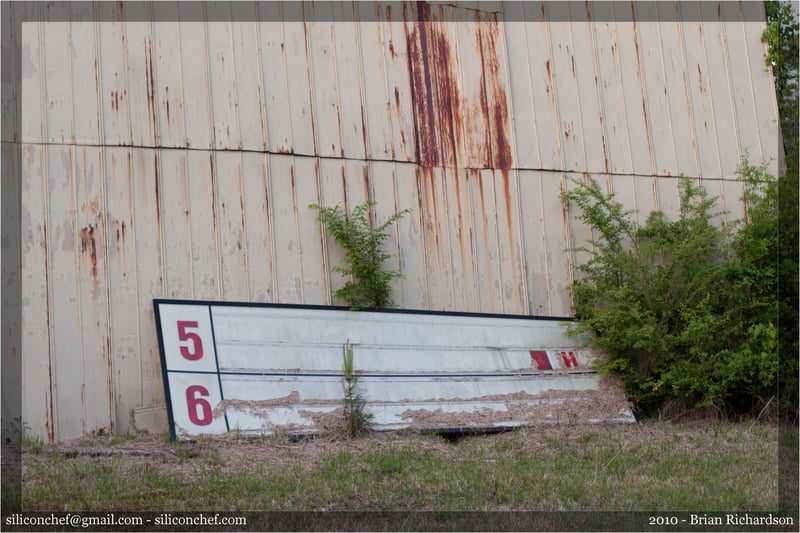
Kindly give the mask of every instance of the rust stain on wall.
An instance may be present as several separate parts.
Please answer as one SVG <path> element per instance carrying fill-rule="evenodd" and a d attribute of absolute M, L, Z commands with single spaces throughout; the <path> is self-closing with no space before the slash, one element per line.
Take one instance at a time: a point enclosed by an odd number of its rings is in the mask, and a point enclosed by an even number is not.
<path fill-rule="evenodd" d="M 511 149 L 508 96 L 502 78 L 498 48 L 499 24 L 494 17 L 485 21 L 478 13 L 475 23 L 482 69 L 478 101 L 464 100 L 461 87 L 461 74 L 456 51 L 457 43 L 453 42 L 445 30 L 445 23 L 432 20 L 430 5 L 424 3 L 416 3 L 416 17 L 406 29 L 409 74 L 411 82 L 414 125 L 417 144 L 415 153 L 418 165 L 427 166 L 464 166 L 465 135 L 475 144 L 485 143 L 489 147 L 480 151 L 484 154 L 468 154 L 483 168 L 511 168 L 513 162 Z M 486 133 L 473 131 L 465 116 L 482 116 L 482 123 L 488 125 Z M 483 137 L 475 142 L 477 136 Z"/>
<path fill-rule="evenodd" d="M 155 140 L 157 130 L 157 126 L 155 84 L 155 69 L 153 55 L 152 41 L 145 39 L 145 48 L 146 62 L 145 66 L 147 98 L 148 98 L 148 108 L 150 117 L 150 125 L 152 129 L 151 132 Z"/>
<path fill-rule="evenodd" d="M 97 277 L 97 250 L 95 236 L 94 237 L 95 227 L 90 224 L 80 230 L 81 252 L 83 254 L 88 255 L 91 266 L 92 277 L 96 279 Z"/>
<path fill-rule="evenodd" d="M 477 21 L 486 92 L 488 96 L 488 121 L 490 125 L 491 145 L 490 166 L 493 168 L 510 169 L 512 165 L 512 155 L 510 139 L 510 120 L 507 93 L 503 83 L 500 65 L 500 51 L 497 44 L 499 32 L 499 24 L 493 14 L 491 19 L 487 21 Z"/>

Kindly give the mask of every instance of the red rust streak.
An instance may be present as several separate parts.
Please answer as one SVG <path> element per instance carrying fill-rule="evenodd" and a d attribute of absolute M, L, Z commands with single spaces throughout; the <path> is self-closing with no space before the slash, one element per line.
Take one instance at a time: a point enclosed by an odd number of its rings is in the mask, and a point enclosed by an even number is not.
<path fill-rule="evenodd" d="M 406 36 L 409 50 L 408 58 L 409 74 L 412 81 L 412 98 L 414 110 L 414 122 L 417 139 L 415 154 L 418 164 L 425 166 L 436 166 L 440 164 L 440 157 L 436 132 L 434 95 L 432 78 L 433 74 L 430 64 L 430 6 L 422 1 L 417 4 L 417 19 L 414 23 L 414 30 Z"/>
<path fill-rule="evenodd" d="M 489 83 L 488 89 L 491 114 L 487 118 L 491 128 L 491 137 L 493 142 L 491 146 L 491 164 L 493 168 L 509 169 L 513 166 L 511 146 L 509 139 L 510 130 L 507 93 L 503 85 L 497 45 L 498 24 L 496 20 L 490 20 L 482 26 L 482 30 L 479 34 L 482 58 L 484 63 L 484 71 L 488 71 L 486 78 Z"/>
<path fill-rule="evenodd" d="M 160 208 L 161 204 L 160 199 L 160 184 L 159 165 L 158 154 L 154 158 L 154 178 L 155 184 L 155 206 L 157 222 L 158 228 L 160 233 L 161 223 L 161 215 Z"/>
<path fill-rule="evenodd" d="M 145 65 L 146 69 L 146 85 L 148 101 L 148 107 L 150 112 L 152 131 L 154 137 L 157 130 L 157 122 L 155 106 L 155 78 L 152 42 L 146 39 L 145 41 L 147 65 Z"/>
<path fill-rule="evenodd" d="M 436 71 L 437 75 L 438 109 L 440 117 L 441 143 L 442 158 L 444 163 L 454 167 L 458 167 L 458 140 L 460 130 L 459 126 L 463 123 L 460 107 L 460 96 L 458 86 L 458 74 L 454 70 L 456 63 L 452 58 L 451 48 L 446 35 L 440 31 L 434 31 Z"/>
<path fill-rule="evenodd" d="M 92 278 L 97 278 L 97 254 L 96 243 L 94 235 L 95 229 L 91 224 L 86 227 L 81 229 L 80 233 L 81 245 L 81 253 L 87 253 L 88 251 L 91 265 Z"/>
<path fill-rule="evenodd" d="M 170 122 L 170 107 L 169 100 L 168 87 L 165 87 L 165 101 L 166 113 L 167 125 L 169 128 Z"/>

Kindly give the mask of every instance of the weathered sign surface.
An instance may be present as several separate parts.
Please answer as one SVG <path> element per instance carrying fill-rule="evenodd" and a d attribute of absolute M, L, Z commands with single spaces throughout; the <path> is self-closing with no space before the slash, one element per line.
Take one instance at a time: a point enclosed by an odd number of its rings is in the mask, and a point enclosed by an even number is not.
<path fill-rule="evenodd" d="M 592 353 L 576 348 L 576 340 L 565 335 L 564 319 L 452 313 L 396 311 L 349 311 L 341 308 L 167 300 L 154 300 L 171 431 L 174 438 L 234 431 L 259 434 L 282 430 L 305 434 L 336 426 L 343 417 L 342 348 L 347 341 L 354 347 L 354 367 L 376 431 L 412 428 L 421 430 L 486 429 L 552 422 L 634 422 L 634 418 L 620 389 L 602 378 L 591 368 Z"/>

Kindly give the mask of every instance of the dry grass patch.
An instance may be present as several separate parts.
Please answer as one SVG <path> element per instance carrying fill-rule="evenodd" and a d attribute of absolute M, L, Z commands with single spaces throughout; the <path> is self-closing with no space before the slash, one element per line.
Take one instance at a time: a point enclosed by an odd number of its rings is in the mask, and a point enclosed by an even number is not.
<path fill-rule="evenodd" d="M 350 441 L 326 436 L 294 443 L 284 436 L 244 438 L 235 434 L 201 439 L 192 444 L 171 443 L 164 437 L 142 435 L 126 441 L 110 438 L 88 439 L 56 446 L 38 446 L 24 451 L 23 505 L 26 510 L 218 510 L 222 511 L 307 510 L 546 510 L 767 510 L 777 506 L 777 428 L 767 425 L 703 423 L 681 424 L 652 423 L 639 426 L 629 425 L 611 426 L 589 425 L 533 427 L 508 433 L 465 437 L 452 444 L 441 437 L 403 432 L 376 434 Z"/>

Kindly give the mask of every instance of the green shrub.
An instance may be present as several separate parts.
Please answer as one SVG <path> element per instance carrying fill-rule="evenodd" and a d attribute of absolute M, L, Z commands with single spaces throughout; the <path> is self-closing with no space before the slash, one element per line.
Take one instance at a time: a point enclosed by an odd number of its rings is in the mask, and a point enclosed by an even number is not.
<path fill-rule="evenodd" d="M 341 206 L 327 207 L 311 204 L 310 208 L 318 210 L 318 219 L 329 233 L 345 250 L 344 267 L 334 267 L 332 271 L 341 273 L 350 278 L 343 287 L 334 292 L 333 296 L 347 302 L 352 309 L 388 307 L 392 305 L 390 280 L 403 276 L 398 270 L 384 270 L 384 262 L 392 256 L 381 248 L 388 235 L 387 228 L 411 210 L 407 209 L 393 215 L 382 224 L 373 229 L 368 218 L 368 210 L 375 202 L 368 202 L 355 207 L 349 215 Z"/>
<path fill-rule="evenodd" d="M 767 1 L 765 5 L 767 24 L 761 38 L 768 46 L 765 62 L 772 70 L 778 107 L 786 168 L 778 181 L 778 278 L 779 324 L 778 348 L 781 371 L 779 376 L 780 406 L 787 420 L 796 419 L 798 407 L 798 388 L 800 337 L 797 318 L 800 311 L 798 291 L 798 259 L 800 255 L 800 238 L 797 231 L 800 226 L 798 192 L 798 170 L 800 166 L 800 128 L 798 118 L 800 107 L 798 103 L 798 32 L 799 28 L 795 2 Z"/>
<path fill-rule="evenodd" d="M 592 343 L 608 357 L 599 366 L 601 371 L 619 374 L 631 400 L 643 415 L 652 415 L 668 402 L 689 407 L 710 407 L 726 415 L 758 412 L 774 396 L 777 370 L 777 239 L 776 180 L 767 174 L 764 166 L 755 167 L 743 161 L 738 170 L 746 184 L 749 218 L 724 230 L 712 224 L 716 200 L 690 178 L 680 178 L 680 211 L 674 221 L 658 210 L 649 214 L 645 223 L 640 225 L 612 194 L 604 194 L 596 181 L 576 182 L 577 188 L 564 193 L 564 199 L 575 204 L 581 212 L 578 218 L 591 227 L 596 238 L 580 249 L 590 254 L 588 261 L 576 266 L 576 280 L 572 287 L 577 323 L 572 332 L 592 332 Z"/>

